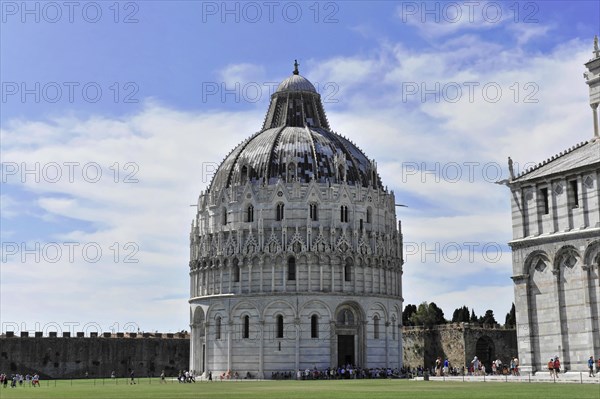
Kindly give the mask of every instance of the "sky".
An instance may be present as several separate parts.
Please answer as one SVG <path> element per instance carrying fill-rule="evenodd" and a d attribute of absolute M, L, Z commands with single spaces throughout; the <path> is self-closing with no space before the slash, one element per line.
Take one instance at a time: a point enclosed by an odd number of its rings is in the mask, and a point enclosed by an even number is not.
<path fill-rule="evenodd" d="M 403 297 L 406 305 L 434 301 L 450 320 L 454 309 L 466 305 L 480 315 L 491 308 L 501 324 L 513 301 L 509 188 L 494 183 L 508 177 L 507 156 L 512 157 L 517 173 L 594 136 L 583 64 L 592 57 L 594 35 L 600 34 L 600 3 L 596 1 L 528 1 L 518 2 L 270 1 L 109 1 L 41 2 L 1 1 L 0 60 L 1 215 L 0 322 L 3 331 L 189 331 L 189 233 L 199 192 L 206 189 L 214 170 L 234 146 L 261 128 L 273 88 L 292 73 L 294 60 L 298 60 L 300 73 L 318 87 L 332 129 L 354 141 L 376 163 L 383 182 L 406 207 L 396 208 L 404 237 Z"/>

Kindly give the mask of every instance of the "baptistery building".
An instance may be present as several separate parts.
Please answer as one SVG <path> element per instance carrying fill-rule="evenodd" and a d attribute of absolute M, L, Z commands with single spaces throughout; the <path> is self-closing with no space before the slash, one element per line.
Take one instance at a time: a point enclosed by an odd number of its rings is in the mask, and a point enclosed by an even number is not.
<path fill-rule="evenodd" d="M 190 294 L 191 344 L 190 368 L 198 374 L 235 372 L 270 379 L 273 373 L 348 365 L 365 368 L 380 367 L 396 368 L 402 366 L 402 234 L 396 220 L 394 194 L 382 184 L 375 161 L 367 157 L 354 143 L 331 130 L 319 94 L 311 82 L 299 74 L 297 63 L 293 74 L 282 82 L 273 94 L 261 130 L 247 138 L 224 158 L 206 191 L 200 194 L 190 234 Z"/>

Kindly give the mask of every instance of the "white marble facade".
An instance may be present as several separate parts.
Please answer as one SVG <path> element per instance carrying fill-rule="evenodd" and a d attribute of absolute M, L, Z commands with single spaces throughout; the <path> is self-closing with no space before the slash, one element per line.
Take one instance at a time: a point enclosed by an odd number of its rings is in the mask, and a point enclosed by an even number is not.
<path fill-rule="evenodd" d="M 382 186 L 374 161 L 368 159 L 353 143 L 330 130 L 319 95 L 309 81 L 299 75 L 297 69 L 274 93 L 261 131 L 251 136 L 229 153 L 217 171 L 209 187 L 198 199 L 198 211 L 190 233 L 190 291 L 191 345 L 190 368 L 199 374 L 212 371 L 213 376 L 229 371 L 270 379 L 272 373 L 354 364 L 359 367 L 402 367 L 401 317 L 402 311 L 402 237 L 396 222 L 394 194 Z"/>
<path fill-rule="evenodd" d="M 589 356 L 600 357 L 600 275 L 600 136 L 598 132 L 597 109 L 600 98 L 597 94 L 600 86 L 600 51 L 596 48 L 595 57 L 586 64 L 590 73 L 585 74 L 590 90 L 590 99 L 594 120 L 594 137 L 552 157 L 532 169 L 512 178 L 509 184 L 511 191 L 513 239 L 510 243 L 513 253 L 513 273 L 519 354 L 523 371 L 546 371 L 546 364 L 552 357 L 559 356 L 564 371 L 586 371 Z"/>

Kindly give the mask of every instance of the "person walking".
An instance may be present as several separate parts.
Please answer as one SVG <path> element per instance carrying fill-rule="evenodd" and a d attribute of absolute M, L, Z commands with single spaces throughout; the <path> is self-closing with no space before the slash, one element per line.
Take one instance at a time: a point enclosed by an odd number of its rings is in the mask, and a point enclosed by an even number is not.
<path fill-rule="evenodd" d="M 560 369 L 560 361 L 558 356 L 556 356 L 554 360 L 554 372 L 557 379 L 559 377 Z"/>
<path fill-rule="evenodd" d="M 549 370 L 550 377 L 553 377 L 554 375 L 554 358 L 550 358 L 550 359 L 547 364 L 548 372 Z"/>
<path fill-rule="evenodd" d="M 593 355 L 588 359 L 589 377 L 594 377 L 594 363 Z"/>

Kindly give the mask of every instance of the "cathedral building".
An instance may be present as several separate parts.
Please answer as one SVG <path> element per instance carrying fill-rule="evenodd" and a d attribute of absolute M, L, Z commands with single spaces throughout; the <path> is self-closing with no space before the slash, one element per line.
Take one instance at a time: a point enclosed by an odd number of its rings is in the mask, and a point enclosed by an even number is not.
<path fill-rule="evenodd" d="M 518 347 L 522 371 L 547 371 L 546 363 L 558 355 L 564 371 L 586 371 L 589 356 L 600 356 L 600 274 L 600 140 L 597 111 L 600 100 L 600 51 L 596 37 L 593 58 L 585 64 L 588 70 L 584 75 L 590 90 L 590 101 L 593 117 L 594 136 L 591 140 L 575 145 L 515 177 L 509 160 L 513 234 L 513 240 L 509 243 L 513 252 L 513 275 L 517 324 Z"/>
<path fill-rule="evenodd" d="M 259 378 L 270 378 L 273 373 L 317 368 L 321 370 L 348 364 L 358 367 L 402 367 L 402 236 L 396 220 L 394 194 L 382 184 L 375 161 L 369 158 L 350 140 L 331 130 L 318 92 L 309 80 L 300 75 L 297 62 L 293 74 L 281 83 L 272 96 L 261 130 L 249 137 L 230 152 L 218 168 L 208 188 L 199 197 L 190 235 L 190 290 L 191 345 L 190 368 L 198 374 L 236 372 L 242 377 L 248 373 Z"/>

